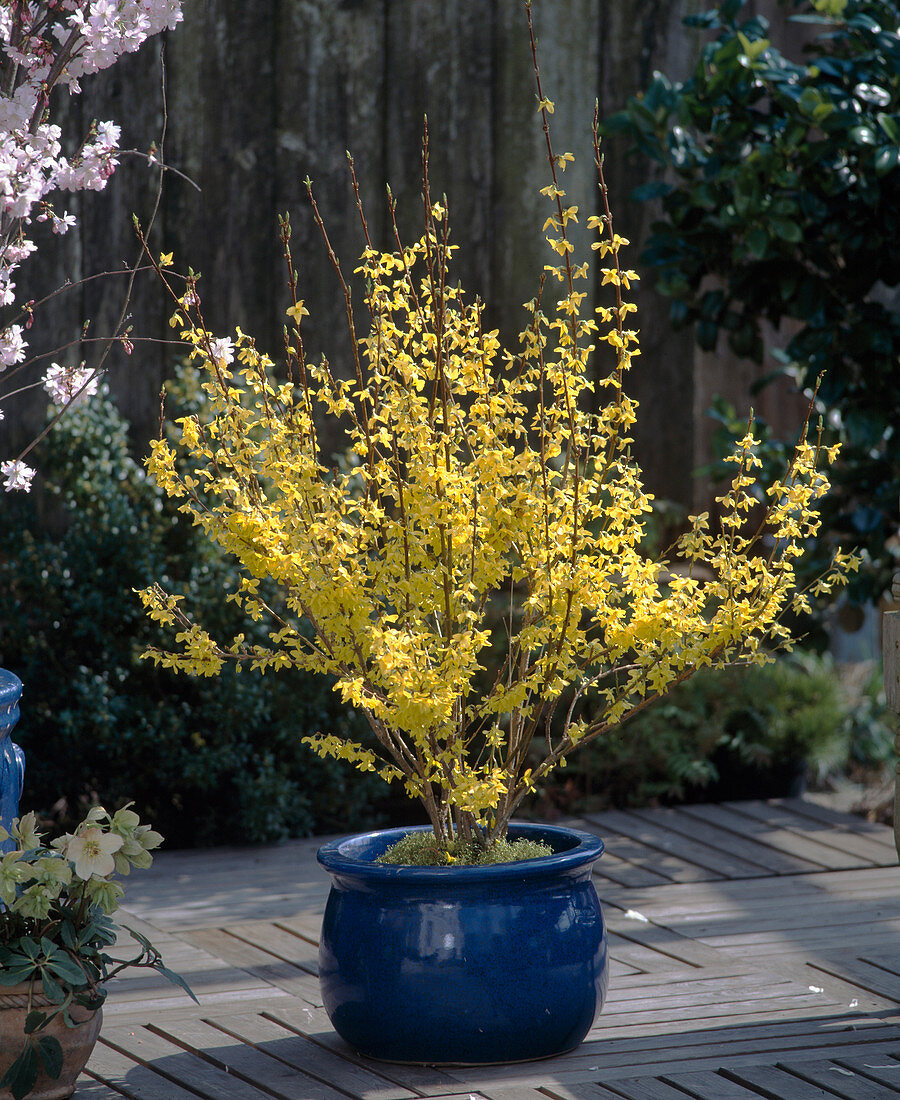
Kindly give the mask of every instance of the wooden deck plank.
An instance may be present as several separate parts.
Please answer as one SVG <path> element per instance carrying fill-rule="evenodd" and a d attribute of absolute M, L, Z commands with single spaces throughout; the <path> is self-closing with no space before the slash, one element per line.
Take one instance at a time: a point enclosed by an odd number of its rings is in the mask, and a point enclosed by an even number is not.
<path fill-rule="evenodd" d="M 734 909 L 730 912 L 704 919 L 704 912 L 697 912 L 696 919 L 680 918 L 677 927 L 691 930 L 690 935 L 703 940 L 713 936 L 741 935 L 749 931 L 765 932 L 771 930 L 786 932 L 820 928 L 821 920 L 815 907 L 793 897 L 788 889 L 781 900 L 768 903 L 763 907 L 754 907 L 756 911 Z M 829 922 L 834 928 L 844 928 L 850 934 L 858 924 L 862 927 L 859 932 L 874 924 L 896 922 L 900 917 L 900 898 L 875 900 L 869 903 L 831 899 L 828 906 Z"/>
<path fill-rule="evenodd" d="M 233 935 L 226 929 L 199 929 L 186 933 L 190 941 L 208 950 L 218 952 L 221 958 L 236 967 L 240 967 L 252 978 L 264 983 L 272 985 L 311 1004 L 322 1004 L 318 980 L 306 970 L 290 962 L 285 961 Z"/>
<path fill-rule="evenodd" d="M 672 879 L 642 864 L 631 862 L 621 857 L 621 847 L 618 854 L 614 854 L 607 850 L 595 866 L 593 874 L 596 882 L 608 881 L 629 888 L 652 886 L 670 883 Z"/>
<path fill-rule="evenodd" d="M 201 1056 L 146 1027 L 131 1029 L 117 1028 L 104 1035 L 104 1041 L 122 1054 L 146 1064 L 152 1062 L 153 1069 L 209 1100 L 271 1100 L 271 1094 L 267 1094 L 250 1083 L 235 1076 L 219 1062 L 211 1061 L 206 1053 Z"/>
<path fill-rule="evenodd" d="M 657 1078 L 623 1079 L 616 1082 L 614 1094 L 606 1091 L 606 1095 L 613 1095 L 628 1100 L 685 1100 L 685 1095 L 683 1091 Z M 594 1088 L 603 1089 L 599 1085 Z"/>
<path fill-rule="evenodd" d="M 652 852 L 644 846 L 630 841 L 626 837 L 618 836 L 614 837 L 615 853 L 609 847 L 609 837 L 601 836 L 600 831 L 592 821 L 582 817 L 565 816 L 555 820 L 553 824 L 599 836 L 604 840 L 604 851 L 601 859 L 594 865 L 593 874 L 598 884 L 606 881 L 632 888 L 672 883 L 672 877 L 663 873 L 658 867 L 654 868 L 647 865 L 648 858 L 653 858 Z"/>
<path fill-rule="evenodd" d="M 726 951 L 731 955 L 745 956 L 748 951 L 763 952 L 770 956 L 783 953 L 796 954 L 801 940 L 805 950 L 819 954 L 832 952 L 836 949 L 846 949 L 849 937 L 860 934 L 859 949 L 882 950 L 897 944 L 900 933 L 900 921 L 875 922 L 872 926 L 848 926 L 778 930 L 727 936 L 711 936 L 702 940 L 707 947 Z"/>
<path fill-rule="evenodd" d="M 832 826 L 849 835 L 855 834 L 864 836 L 887 850 L 886 855 L 888 864 L 897 864 L 897 852 L 892 828 L 881 823 L 868 821 L 865 817 L 840 812 L 809 798 L 787 798 L 770 800 L 769 805 L 785 807 L 802 819 L 809 819 Z"/>
<path fill-rule="evenodd" d="M 679 808 L 630 811 L 634 815 L 663 826 L 674 833 L 688 838 L 721 852 L 724 858 L 724 866 L 731 868 L 728 877 L 756 877 L 766 875 L 795 873 L 800 869 L 796 859 L 744 835 L 723 829 L 718 825 L 705 820 L 701 814 L 689 812 L 689 808 Z"/>
<path fill-rule="evenodd" d="M 296 935 L 305 938 L 314 944 L 318 944 L 320 938 L 322 922 L 322 917 L 320 913 L 310 913 L 288 918 L 279 918 L 275 923 Z"/>
<path fill-rule="evenodd" d="M 683 1090 L 683 1094 L 698 1100 L 749 1100 L 760 1097 L 757 1092 L 749 1092 L 747 1088 L 723 1076 L 718 1071 L 706 1071 L 668 1075 L 661 1078 Z"/>
<path fill-rule="evenodd" d="M 702 914 L 755 904 L 776 903 L 789 896 L 819 907 L 830 903 L 831 899 L 868 901 L 897 898 L 899 875 L 897 868 L 866 868 L 801 874 L 763 878 L 723 880 L 689 884 L 671 883 L 664 887 L 627 891 L 611 886 L 598 890 L 601 900 L 622 909 L 633 908 L 651 917 L 664 908 L 666 913 L 681 914 L 688 917 L 693 913 Z"/>
<path fill-rule="evenodd" d="M 559 1083 L 554 1083 L 541 1090 L 544 1096 L 556 1100 L 622 1100 L 622 1092 L 615 1092 L 591 1082 L 582 1082 L 568 1087 Z M 683 1094 L 681 1100 L 684 1100 Z"/>
<path fill-rule="evenodd" d="M 784 803 L 778 804 L 750 800 L 723 804 L 724 808 L 764 824 L 769 828 L 791 833 L 806 840 L 810 845 L 831 850 L 833 854 L 824 866 L 834 869 L 856 866 L 873 866 L 883 862 L 882 856 L 871 851 L 873 845 L 864 845 L 869 849 L 864 857 L 853 850 L 859 846 L 860 837 L 851 831 L 822 823 L 810 822 L 788 808 Z"/>
<path fill-rule="evenodd" d="M 618 859 L 662 876 L 670 882 L 702 882 L 719 878 L 723 876 L 627 834 L 606 826 L 605 815 L 589 815 L 586 820 L 591 830 L 601 836 L 609 853 Z M 640 827 L 636 821 L 631 832 L 637 832 Z M 602 872 L 604 854 L 599 863 Z M 647 829 L 645 833 L 649 836 L 651 831 Z"/>
<path fill-rule="evenodd" d="M 119 1090 L 119 1095 L 124 1095 L 133 1100 L 197 1100 L 197 1094 L 184 1088 L 174 1080 L 157 1070 L 109 1045 L 104 1034 L 96 1045 L 87 1066 L 88 1072 L 95 1075 L 100 1080 Z M 83 1075 L 79 1079 L 78 1086 L 74 1095 L 75 1100 L 80 1100 L 83 1085 L 90 1084 Z"/>
<path fill-rule="evenodd" d="M 625 961 L 628 956 L 626 949 L 620 952 L 617 948 L 614 954 L 611 949 L 608 960 L 608 965 L 610 980 L 614 982 L 618 982 L 623 978 L 646 973 L 643 969 L 633 964 L 633 962 Z"/>
<path fill-rule="evenodd" d="M 543 1090 L 539 1092 L 534 1088 L 513 1086 L 512 1088 L 499 1088 L 491 1089 L 474 1094 L 462 1094 L 462 1100 L 469 1100 L 469 1097 L 475 1097 L 475 1100 L 481 1100 L 482 1096 L 486 1100 L 545 1100 L 553 1094 Z M 434 1100 L 441 1100 L 441 1098 L 434 1098 Z"/>
<path fill-rule="evenodd" d="M 764 1096 L 788 1097 L 792 1100 L 822 1100 L 824 1090 L 819 1086 L 797 1077 L 776 1066 L 752 1065 L 734 1069 L 727 1069 L 723 1071 L 731 1080 L 748 1087 Z"/>
<path fill-rule="evenodd" d="M 900 1053 L 896 1050 L 887 1055 L 879 1057 L 853 1055 L 836 1058 L 837 1064 L 879 1084 L 884 1087 L 886 1094 L 893 1096 L 895 1092 L 900 1092 Z"/>
<path fill-rule="evenodd" d="M 278 922 L 253 921 L 245 923 L 229 924 L 224 929 L 228 934 L 258 948 L 315 976 L 318 976 L 318 947 L 301 936 L 295 934 Z"/>
<path fill-rule="evenodd" d="M 897 1093 L 882 1083 L 878 1083 L 834 1062 L 824 1061 L 787 1061 L 779 1064 L 781 1068 L 797 1077 L 828 1090 L 844 1100 L 890 1100 L 891 1095 L 896 1097 Z"/>
<path fill-rule="evenodd" d="M 735 874 L 757 875 L 762 873 L 758 865 L 752 865 L 736 857 L 730 859 L 719 850 L 670 831 L 662 821 L 626 811 L 614 810 L 595 815 L 591 814 L 584 816 L 598 831 L 613 852 L 617 854 L 617 836 L 623 836 L 658 854 L 649 863 L 655 870 L 661 854 L 668 857 L 678 881 L 698 881 L 706 879 L 735 877 Z"/>
<path fill-rule="evenodd" d="M 717 956 L 710 948 L 679 933 L 661 924 L 637 920 L 612 910 L 607 910 L 606 914 L 607 926 L 613 937 L 630 942 L 652 951 L 657 957 L 657 963 L 660 957 L 667 961 L 674 960 L 698 967 L 715 963 Z"/>
<path fill-rule="evenodd" d="M 706 1020 L 695 1020 L 687 1031 L 676 1022 L 662 1022 L 650 1016 L 628 1031 L 611 1026 L 605 1013 L 598 1018 L 588 1036 L 588 1044 L 599 1044 L 582 1052 L 589 1057 L 592 1051 L 605 1055 L 624 1051 L 633 1053 L 658 1046 L 680 1052 L 705 1049 L 712 1045 L 719 1049 L 767 1049 L 774 1036 L 789 1049 L 806 1046 L 826 1048 L 845 1032 L 862 1045 L 880 1040 L 896 1041 L 899 1035 L 900 1016 L 882 1019 L 881 1014 L 867 1015 L 865 1010 L 844 1007 L 840 1013 L 816 1016 L 807 1012 L 792 1017 L 789 1013 L 760 1013 L 758 1018 L 738 1018 L 722 1014 Z M 567 1056 L 572 1063 L 580 1054 Z"/>
<path fill-rule="evenodd" d="M 213 1018 L 210 1023 L 221 1030 L 322 1081 L 327 1081 L 347 1094 L 367 1100 L 407 1100 L 417 1095 L 405 1087 L 399 1086 L 377 1072 L 344 1058 L 270 1019 L 257 1015 L 228 1016 L 221 1020 Z"/>
<path fill-rule="evenodd" d="M 771 1000 L 778 1001 L 801 994 L 805 997 L 810 994 L 809 988 L 789 979 L 780 980 L 769 976 L 735 980 L 732 975 L 692 982 L 674 981 L 650 988 L 623 990 L 611 988 L 605 1012 L 605 1018 L 622 1013 L 644 1011 L 652 1012 L 697 1006 L 731 1006 L 737 993 L 745 1004 L 755 1000 Z M 843 1007 L 842 1003 L 826 998 L 827 1002 Z"/>
<path fill-rule="evenodd" d="M 871 993 L 889 998 L 896 1003 L 900 1003 L 900 977 L 876 965 L 865 959 L 852 956 L 845 950 L 836 952 L 827 958 L 818 958 L 811 964 L 813 969 L 832 975 Z"/>
<path fill-rule="evenodd" d="M 859 1100 L 900 1094 L 900 992 L 900 878 L 884 832 L 810 803 L 778 802 L 603 813 L 567 823 L 602 835 L 609 851 L 593 870 L 609 928 L 612 983 L 606 1007 L 579 1050 L 557 1059 L 512 1066 L 463 1068 L 386 1065 L 361 1058 L 336 1036 L 323 1009 L 315 975 L 321 917 L 330 881 L 314 858 L 321 840 L 303 840 L 270 849 L 161 853 L 142 884 L 128 896 L 136 927 L 164 947 L 167 964 L 181 971 L 199 990 L 201 1007 L 151 973 L 112 983 L 102 1039 L 75 1095 L 86 1100 L 183 1100 L 198 1096 L 213 1100 L 412 1100 L 416 1097 L 450 1100 L 709 1100 L 801 1100 L 808 1093 Z"/>
<path fill-rule="evenodd" d="M 79 1078 L 76 1089 L 72 1096 L 73 1100 L 122 1100 L 123 1094 L 108 1084 L 98 1079 L 93 1078 L 85 1072 Z"/>
<path fill-rule="evenodd" d="M 743 814 L 737 809 L 742 803 L 708 805 L 704 807 L 684 807 L 684 811 L 699 817 L 728 831 L 751 839 L 776 851 L 800 861 L 808 871 L 843 869 L 849 864 L 833 849 L 810 840 L 807 836 L 776 826 L 773 822 L 750 815 Z M 851 859 L 849 866 L 871 866 L 868 862 Z M 803 869 L 798 865 L 797 872 Z"/>
<path fill-rule="evenodd" d="M 280 1004 L 265 1014 L 267 1018 L 312 1040 L 338 1056 L 365 1067 L 395 1083 L 423 1095 L 435 1095 L 453 1091 L 454 1079 L 443 1070 L 427 1066 L 406 1065 L 402 1066 L 371 1061 L 358 1056 L 332 1029 L 324 1009 L 298 1009 L 293 1006 Z"/>
<path fill-rule="evenodd" d="M 484 1067 L 455 1071 L 460 1086 L 473 1092 L 490 1090 L 493 1085 L 515 1080 L 518 1084 L 547 1089 L 586 1083 L 599 1084 L 616 1090 L 620 1080 L 664 1077 L 668 1079 L 681 1074 L 727 1071 L 731 1073 L 744 1067 L 773 1065 L 787 1056 L 795 1058 L 817 1060 L 832 1058 L 840 1064 L 858 1054 L 860 1047 L 853 1036 L 848 1041 L 806 1046 L 801 1039 L 783 1052 L 777 1042 L 754 1049 L 745 1048 L 739 1052 L 721 1050 L 712 1039 L 699 1052 L 686 1055 L 676 1044 L 670 1050 L 638 1051 L 633 1060 L 605 1058 L 594 1053 L 589 1060 L 582 1057 L 567 1060 L 564 1066 L 551 1061 L 539 1072 L 535 1064 L 500 1068 Z M 889 1051 L 897 1049 L 897 1039 L 889 1043 L 868 1044 L 860 1064 L 880 1066 L 889 1061 Z M 793 1100 L 792 1094 L 788 1093 L 777 1100 Z M 438 1093 L 423 1090 L 424 1095 L 432 1096 Z M 888 1074 L 894 1070 L 880 1070 Z"/>
<path fill-rule="evenodd" d="M 736 836 L 753 845 L 756 860 L 764 861 L 764 865 L 769 867 L 774 875 L 795 874 L 822 870 L 820 864 L 795 853 L 773 845 L 762 839 L 762 831 L 757 823 L 748 828 L 747 822 L 716 803 L 679 806 L 679 815 L 702 824 L 705 828 L 717 830 L 719 837 L 719 842 L 724 845 Z"/>
<path fill-rule="evenodd" d="M 166 1026 L 158 1031 L 160 1037 L 204 1059 L 233 1078 L 237 1078 L 244 1083 L 248 1098 L 255 1094 L 250 1090 L 257 1085 L 268 1094 L 289 1100 L 347 1100 L 346 1092 L 339 1091 L 324 1079 L 309 1074 L 306 1068 L 274 1056 L 256 1044 L 246 1042 L 231 1031 L 224 1031 L 203 1020 L 193 1020 Z M 239 1088 L 235 1095 L 243 1095 Z"/>

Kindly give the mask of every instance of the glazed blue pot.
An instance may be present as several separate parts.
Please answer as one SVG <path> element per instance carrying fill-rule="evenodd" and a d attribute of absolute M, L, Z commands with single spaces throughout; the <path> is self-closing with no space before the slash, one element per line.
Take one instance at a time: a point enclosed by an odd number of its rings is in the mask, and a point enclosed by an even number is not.
<path fill-rule="evenodd" d="M 24 754 L 19 746 L 13 743 L 10 735 L 19 718 L 19 702 L 23 688 L 21 680 L 10 671 L 0 668 L 0 824 L 8 830 L 13 819 L 17 817 L 23 784 L 25 763 Z M 0 853 L 10 851 L 15 845 L 13 841 L 0 842 Z"/>
<path fill-rule="evenodd" d="M 496 865 L 430 868 L 377 864 L 375 859 L 412 829 L 404 828 L 376 832 L 327 843 L 317 857 L 333 879 L 325 913 L 319 953 L 320 981 L 324 1004 L 336 1032 L 361 1054 L 385 1061 L 431 1064 L 484 1064 L 530 1060 L 564 1053 L 580 1045 L 602 1006 L 608 981 L 606 930 L 590 870 L 603 851 L 603 841 L 589 834 L 543 825 L 510 825 L 509 839 L 524 837 L 548 843 L 554 854 L 536 859 Z"/>

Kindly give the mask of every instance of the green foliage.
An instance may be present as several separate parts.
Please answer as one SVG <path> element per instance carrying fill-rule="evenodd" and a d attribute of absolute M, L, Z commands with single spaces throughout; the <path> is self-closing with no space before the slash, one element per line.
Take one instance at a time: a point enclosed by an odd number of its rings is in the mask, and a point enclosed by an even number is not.
<path fill-rule="evenodd" d="M 379 857 L 378 862 L 389 864 L 410 866 L 483 865 L 505 863 L 542 857 L 553 854 L 551 848 L 540 842 L 524 839 L 512 841 L 504 838 L 496 839 L 487 848 L 476 841 L 453 840 L 446 847 L 440 844 L 432 832 L 413 832 L 408 834 Z"/>
<path fill-rule="evenodd" d="M 47 812 L 56 807 L 64 823 L 97 794 L 113 806 L 132 799 L 140 812 L 156 821 L 173 846 L 272 841 L 313 831 L 371 825 L 374 784 L 354 778 L 351 791 L 343 764 L 319 761 L 301 742 L 303 734 L 335 731 L 357 735 L 358 720 L 337 701 L 327 681 L 292 672 L 268 678 L 231 668 L 215 683 L 193 681 L 153 667 L 139 655 L 163 636 L 143 613 L 133 590 L 164 576 L 190 594 L 193 607 L 224 631 L 236 629 L 237 617 L 220 595 L 233 581 L 233 567 L 179 516 L 128 453 L 127 425 L 108 400 L 98 398 L 70 411 L 49 436 L 41 458 L 51 519 L 39 517 L 36 499 L 16 497 L 4 503 L 7 519 L 0 531 L 0 663 L 16 671 L 26 685 L 18 737 L 27 755 L 24 801 Z M 188 377 L 178 391 L 183 410 L 196 407 L 196 390 Z"/>
<path fill-rule="evenodd" d="M 796 790 L 805 777 L 819 778 L 855 763 L 875 767 L 890 758 L 893 726 L 874 678 L 857 700 L 845 692 L 831 658 L 798 651 L 767 666 L 700 672 L 673 690 L 666 700 L 636 716 L 620 730 L 574 759 L 555 785 L 548 785 L 541 791 L 545 809 L 551 804 L 570 812 L 587 807 L 638 806 L 652 803 L 785 796 Z"/>
<path fill-rule="evenodd" d="M 21 1045 L 0 1052 L 7 1067 L 0 1080 L 0 1090 L 9 1089 L 15 1100 L 23 1100 L 32 1091 L 42 1065 L 48 1077 L 59 1078 L 64 1059 L 60 1040 L 44 1031 L 58 1017 L 70 1028 L 85 1022 L 73 1009 L 96 1012 L 106 1000 L 105 982 L 129 967 L 152 968 L 196 999 L 183 978 L 166 967 L 158 950 L 142 935 L 127 929 L 141 950 L 130 960 L 113 959 L 105 950 L 116 944 L 120 928 L 112 920 L 125 889 L 110 876 L 152 866 L 151 852 L 164 839 L 127 806 L 113 814 L 96 805 L 72 833 L 45 845 L 31 812 L 0 831 L 4 854 L 0 863 L 0 989 L 28 983 L 28 1005 Z M 32 1008 L 36 994 L 46 999 Z"/>
<path fill-rule="evenodd" d="M 845 544 L 867 548 L 868 561 L 850 590 L 858 598 L 882 593 L 898 563 L 889 539 L 896 533 L 900 446 L 895 420 L 900 401 L 900 314 L 890 298 L 900 279 L 900 107 L 900 5 L 895 0 L 795 1 L 795 18 L 820 31 L 801 62 L 786 58 L 769 39 L 767 21 L 759 16 L 739 22 L 744 0 L 728 0 L 717 8 L 686 19 L 688 25 L 716 36 L 704 46 L 692 77 L 675 84 L 658 72 L 646 90 L 605 123 L 604 132 L 629 134 L 636 151 L 660 165 L 660 179 L 635 191 L 637 200 L 660 200 L 663 217 L 654 226 L 643 260 L 656 268 L 659 290 L 672 298 L 670 316 L 675 326 L 694 324 L 698 345 L 713 351 L 723 335 L 737 356 L 762 361 L 762 324 L 789 322 L 779 360 L 807 389 L 824 370 L 820 395 L 832 430 L 845 443 L 840 465 L 834 472 L 834 503 L 824 522 Z"/>

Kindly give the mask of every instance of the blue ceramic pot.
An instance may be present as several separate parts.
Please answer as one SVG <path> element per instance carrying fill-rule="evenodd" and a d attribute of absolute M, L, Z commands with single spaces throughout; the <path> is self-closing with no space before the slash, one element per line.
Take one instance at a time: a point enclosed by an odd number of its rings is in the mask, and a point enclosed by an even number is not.
<path fill-rule="evenodd" d="M 19 717 L 19 702 L 23 688 L 21 680 L 10 671 L 0 668 L 0 824 L 8 829 L 13 819 L 18 816 L 19 803 L 23 785 L 25 761 L 21 748 L 12 742 L 10 735 Z M 0 842 L 0 854 L 10 850 L 15 846 L 13 841 Z"/>
<path fill-rule="evenodd" d="M 318 860 L 334 878 L 325 913 L 319 953 L 320 981 L 325 1008 L 337 1032 L 360 1053 L 380 1060 L 432 1064 L 483 1064 L 544 1058 L 571 1050 L 583 1041 L 603 1003 L 608 980 L 606 931 L 590 870 L 604 849 L 596 836 L 556 827 L 522 824 L 509 827 L 509 839 L 524 837 L 548 843 L 554 854 L 532 860 L 488 866 L 433 868 L 378 864 L 374 860 L 411 829 L 386 830 L 332 842 L 319 849 Z"/>

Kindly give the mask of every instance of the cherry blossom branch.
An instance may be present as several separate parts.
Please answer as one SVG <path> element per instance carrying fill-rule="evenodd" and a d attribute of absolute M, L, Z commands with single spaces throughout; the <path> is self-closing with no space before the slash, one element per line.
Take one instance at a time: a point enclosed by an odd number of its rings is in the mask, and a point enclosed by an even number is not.
<path fill-rule="evenodd" d="M 61 129 L 50 120 L 49 94 L 55 86 L 65 85 L 73 95 L 80 92 L 80 77 L 108 68 L 124 53 L 136 51 L 147 38 L 180 23 L 183 0 L 116 0 L 21 0 L 0 10 L 0 307 L 16 304 L 14 275 L 21 264 L 37 247 L 25 234 L 33 221 L 50 221 L 54 233 L 63 234 L 76 223 L 68 212 L 58 216 L 47 198 L 55 191 L 102 190 L 118 163 L 120 128 L 111 122 L 94 123 L 71 161 L 61 154 Z M 127 341 L 125 328 L 134 280 L 139 269 L 138 261 L 128 269 L 125 302 L 98 364 L 93 369 L 60 367 L 52 363 L 42 382 L 60 409 L 49 425 L 16 459 L 0 462 L 5 490 L 29 489 L 35 471 L 22 461 L 74 402 L 94 391 L 113 343 Z M 35 302 L 21 306 L 28 319 L 24 326 L 17 320 L 0 327 L 0 371 L 27 366 L 25 332 L 31 325 Z M 146 158 L 161 164 L 160 188 L 166 167 L 154 149 Z M 26 385 L 0 396 L 0 403 L 30 387 Z M 161 199 L 158 187 L 153 212 L 154 219 Z M 164 129 L 166 121 L 163 91 Z"/>

